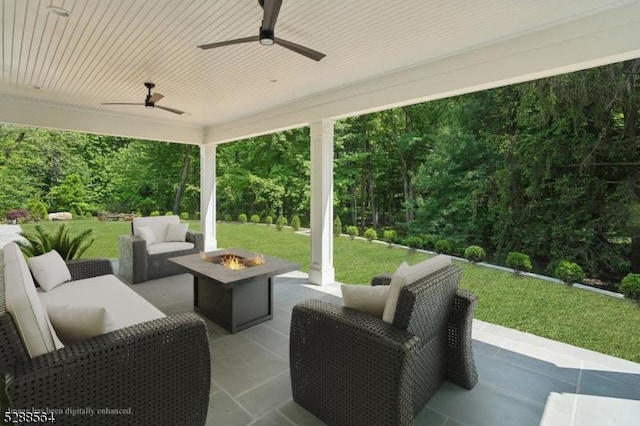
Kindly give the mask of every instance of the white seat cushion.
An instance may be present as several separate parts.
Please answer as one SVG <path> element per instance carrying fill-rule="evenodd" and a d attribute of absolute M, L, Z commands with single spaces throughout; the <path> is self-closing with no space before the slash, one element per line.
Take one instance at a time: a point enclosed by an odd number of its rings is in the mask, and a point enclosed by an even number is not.
<path fill-rule="evenodd" d="M 46 318 L 46 314 L 39 298 L 30 272 L 22 253 L 17 245 L 11 241 L 4 248 L 4 273 L 6 308 L 12 317 L 29 356 L 32 358 L 56 350 L 55 344 Z"/>
<path fill-rule="evenodd" d="M 35 279 L 42 288 L 46 291 L 50 291 L 57 286 L 67 281 L 70 281 L 72 277 L 68 267 L 60 255 L 56 250 L 53 250 L 43 255 L 31 257 L 27 260 L 29 268 Z"/>
<path fill-rule="evenodd" d="M 51 304 L 79 306 L 102 306 L 107 310 L 114 320 L 116 329 L 125 327 L 147 321 L 164 317 L 165 315 L 121 281 L 115 275 L 104 275 L 98 277 L 68 282 L 56 287 L 52 292 L 45 292 L 38 288 L 38 295 L 41 301 L 45 306 Z"/>
<path fill-rule="evenodd" d="M 401 289 L 405 286 L 413 283 L 451 264 L 451 257 L 444 255 L 438 255 L 417 264 L 401 269 L 399 268 L 393 275 L 391 280 L 389 294 L 385 306 L 382 318 L 385 322 L 393 323 L 398 300 Z"/>
<path fill-rule="evenodd" d="M 147 246 L 147 253 L 150 255 L 162 253 L 166 253 L 176 251 L 185 250 L 189 250 L 194 248 L 194 244 L 189 242 L 162 242 Z"/>

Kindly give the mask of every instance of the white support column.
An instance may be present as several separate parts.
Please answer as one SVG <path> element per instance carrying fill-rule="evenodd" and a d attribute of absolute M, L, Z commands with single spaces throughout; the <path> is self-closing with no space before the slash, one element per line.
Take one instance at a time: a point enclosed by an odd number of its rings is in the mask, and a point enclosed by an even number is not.
<path fill-rule="evenodd" d="M 204 247 L 205 251 L 211 251 L 217 249 L 216 230 L 216 187 L 215 183 L 216 179 L 216 144 L 209 144 L 207 145 L 200 145 L 200 154 L 201 166 L 200 171 L 201 175 L 200 184 L 201 231 L 204 237 Z"/>
<path fill-rule="evenodd" d="M 311 262 L 309 272 L 309 282 L 316 284 L 325 285 L 335 281 L 335 271 L 333 265 L 333 167 L 334 121 L 324 119 L 310 124 L 311 192 L 310 224 L 311 228 Z"/>

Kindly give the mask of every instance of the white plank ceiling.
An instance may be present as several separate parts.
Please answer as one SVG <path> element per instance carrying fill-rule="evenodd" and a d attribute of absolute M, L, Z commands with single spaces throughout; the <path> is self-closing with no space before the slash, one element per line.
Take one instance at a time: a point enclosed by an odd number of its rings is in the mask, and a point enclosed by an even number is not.
<path fill-rule="evenodd" d="M 637 2 L 604 0 L 323 0 L 284 0 L 276 26 L 276 36 L 325 53 L 327 57 L 317 62 L 278 46 L 263 46 L 256 42 L 207 50 L 196 48 L 201 44 L 257 35 L 263 12 L 256 0 L 0 0 L 1 44 L 0 103 L 34 103 L 45 109 L 70 108 L 103 115 L 114 120 L 136 118 L 150 123 L 163 122 L 215 133 L 217 127 L 254 116 L 395 72 L 538 32 Z M 146 94 L 145 81 L 155 82 L 157 92 L 166 96 L 157 104 L 188 112 L 182 116 L 157 109 L 149 111 L 142 106 L 106 106 L 105 102 L 143 102 Z M 46 11 L 49 5 L 61 6 L 72 12 L 69 18 L 58 17 Z"/>

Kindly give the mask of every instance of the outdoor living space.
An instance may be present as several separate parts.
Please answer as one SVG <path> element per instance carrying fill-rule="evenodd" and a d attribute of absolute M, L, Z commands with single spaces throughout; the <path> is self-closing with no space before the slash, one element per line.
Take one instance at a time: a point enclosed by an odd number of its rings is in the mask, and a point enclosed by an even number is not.
<path fill-rule="evenodd" d="M 473 334 L 474 355 L 480 381 L 471 392 L 446 382 L 416 418 L 415 425 L 554 425 L 635 425 L 640 415 L 640 365 L 624 360 L 480 321 L 474 319 Z M 338 283 L 327 286 L 309 285 L 306 273 L 293 272 L 276 277 L 274 287 L 274 318 L 233 335 L 206 319 L 210 344 L 212 373 L 211 392 L 207 425 L 319 425 L 323 423 L 292 401 L 289 371 L 289 330 L 292 306 L 311 297 L 342 304 Z M 166 314 L 193 310 L 193 287 L 191 274 L 181 274 L 130 286 Z"/>

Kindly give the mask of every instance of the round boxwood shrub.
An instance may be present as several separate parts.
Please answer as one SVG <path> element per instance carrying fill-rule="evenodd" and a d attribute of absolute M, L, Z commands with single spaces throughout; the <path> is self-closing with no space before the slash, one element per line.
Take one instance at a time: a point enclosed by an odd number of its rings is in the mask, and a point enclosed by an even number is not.
<path fill-rule="evenodd" d="M 29 201 L 28 209 L 30 214 L 30 218 L 33 220 L 38 221 L 47 217 L 48 212 L 46 204 L 42 201 L 38 199 L 34 199 Z"/>
<path fill-rule="evenodd" d="M 377 232 L 376 230 L 372 228 L 368 228 L 363 234 L 366 239 L 370 242 L 371 242 L 376 239 L 377 239 Z"/>
<path fill-rule="evenodd" d="M 409 236 L 404 239 L 403 243 L 410 248 L 411 251 L 415 251 L 416 249 L 421 247 L 423 243 L 423 241 L 420 237 L 416 236 Z"/>
<path fill-rule="evenodd" d="M 243 213 L 242 213 L 240 215 L 239 213 L 237 220 L 239 221 L 237 222 L 246 223 L 247 221 L 247 215 Z"/>
<path fill-rule="evenodd" d="M 395 230 L 385 230 L 383 233 L 383 240 L 387 243 L 389 248 L 391 248 L 393 243 L 395 242 L 397 238 L 397 234 Z"/>
<path fill-rule="evenodd" d="M 476 245 L 472 245 L 467 247 L 464 251 L 464 257 L 472 263 L 483 262 L 486 258 L 486 254 L 485 250 L 481 247 Z"/>
<path fill-rule="evenodd" d="M 627 298 L 635 302 L 640 306 L 640 274 L 629 273 L 622 281 L 619 287 L 620 292 Z"/>
<path fill-rule="evenodd" d="M 252 214 L 250 218 L 251 223 L 257 224 L 260 223 L 260 216 L 257 214 Z"/>
<path fill-rule="evenodd" d="M 180 213 L 180 219 L 184 220 L 188 220 L 189 218 L 189 213 L 187 212 L 184 212 Z"/>
<path fill-rule="evenodd" d="M 342 224 L 339 216 L 336 216 L 336 217 L 333 224 L 333 233 L 334 237 L 340 237 L 342 232 Z"/>
<path fill-rule="evenodd" d="M 425 249 L 426 250 L 434 250 L 436 242 L 441 239 L 436 235 L 430 234 L 425 234 L 420 236 L 420 237 L 422 241 L 421 248 Z"/>
<path fill-rule="evenodd" d="M 291 226 L 294 231 L 298 231 L 299 230 L 301 225 L 299 216 L 297 214 L 292 217 Z"/>
<path fill-rule="evenodd" d="M 272 216 L 266 216 L 265 220 L 265 224 L 268 226 L 271 226 L 273 224 L 273 220 Z"/>
<path fill-rule="evenodd" d="M 355 237 L 359 235 L 359 230 L 357 226 L 355 226 L 351 225 L 353 226 L 349 226 L 346 228 L 346 232 L 351 240 L 355 239 Z"/>
<path fill-rule="evenodd" d="M 580 283 L 585 278 L 585 274 L 583 270 L 577 263 L 567 260 L 561 260 L 555 269 L 555 275 L 570 287 L 576 282 Z"/>
<path fill-rule="evenodd" d="M 165 216 L 172 216 L 173 214 L 173 212 L 171 211 L 167 211 L 165 214 Z"/>
<path fill-rule="evenodd" d="M 150 216 L 154 217 L 156 216 L 160 216 L 160 212 L 157 210 L 155 210 L 150 212 Z"/>
<path fill-rule="evenodd" d="M 524 272 L 528 272 L 532 270 L 532 266 L 531 261 L 529 256 L 523 253 L 517 252 L 509 252 L 506 258 L 506 262 L 507 266 L 513 269 L 515 274 L 518 275 Z"/>
<path fill-rule="evenodd" d="M 439 239 L 439 240 L 435 242 L 434 248 L 436 252 L 441 253 L 451 253 L 453 249 L 453 245 L 449 240 L 443 239 Z"/>
<path fill-rule="evenodd" d="M 223 220 L 226 222 L 230 222 L 232 221 L 232 217 L 231 214 L 227 213 L 225 215 L 224 213 Z"/>
<path fill-rule="evenodd" d="M 287 223 L 287 219 L 283 216 L 281 214 L 276 220 L 276 228 L 278 231 L 282 231 L 282 230 Z"/>

